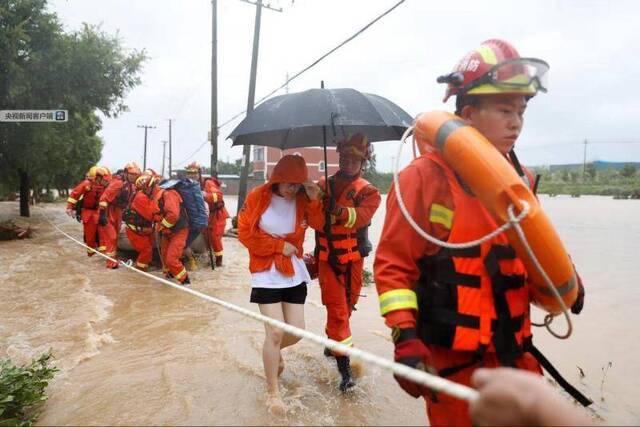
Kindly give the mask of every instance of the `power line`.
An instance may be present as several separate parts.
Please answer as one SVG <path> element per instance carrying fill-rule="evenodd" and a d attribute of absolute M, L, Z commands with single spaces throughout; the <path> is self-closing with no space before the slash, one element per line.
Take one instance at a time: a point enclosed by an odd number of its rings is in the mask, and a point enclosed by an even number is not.
<path fill-rule="evenodd" d="M 286 79 L 285 83 L 258 100 L 254 105 L 258 105 L 265 100 L 281 89 L 286 87 L 292 81 L 316 65 L 331 54 L 346 44 L 354 39 L 382 18 L 406 1 L 407 0 L 400 0 L 400 1 L 371 21 L 366 25 L 351 36 L 329 51 L 320 57 L 308 66 L 291 77 Z M 235 115 L 217 127 L 221 129 L 246 113 L 246 110 L 243 111 Z M 208 141 L 206 141 L 201 145 L 185 160 L 177 164 L 178 165 L 184 164 L 194 156 L 206 145 Z"/>
<path fill-rule="evenodd" d="M 286 80 L 286 82 L 257 101 L 256 105 L 258 105 L 281 89 L 285 87 L 292 81 L 319 63 L 324 59 L 346 44 L 354 39 L 365 31 L 374 24 L 399 6 L 407 0 L 400 0 L 400 1 L 384 12 L 355 33 L 351 36 L 335 47 L 320 57 L 308 66 L 291 77 Z M 230 118 L 219 126 L 219 129 L 227 125 L 239 117 L 246 113 L 246 109 Z"/>

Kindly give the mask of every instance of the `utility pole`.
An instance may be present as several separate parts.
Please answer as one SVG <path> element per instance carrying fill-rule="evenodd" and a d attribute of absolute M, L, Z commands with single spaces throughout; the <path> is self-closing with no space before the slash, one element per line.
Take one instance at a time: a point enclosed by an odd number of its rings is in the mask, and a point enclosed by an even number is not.
<path fill-rule="evenodd" d="M 586 165 L 587 147 L 588 141 L 585 139 L 583 143 L 584 145 L 583 165 L 583 171 L 582 178 L 583 182 L 585 181 L 586 171 Z"/>
<path fill-rule="evenodd" d="M 210 171 L 211 176 L 217 176 L 218 150 L 218 138 L 217 95 L 217 0 L 212 0 L 212 52 L 211 75 L 211 122 L 210 126 L 211 148 Z"/>
<path fill-rule="evenodd" d="M 253 111 L 255 100 L 255 89 L 259 43 L 259 39 L 261 16 L 261 9 L 264 7 L 275 11 L 282 12 L 282 9 L 275 9 L 268 5 L 264 6 L 261 0 L 257 0 L 255 3 L 249 0 L 240 0 L 244 2 L 256 5 L 256 10 L 254 34 L 249 90 L 247 108 L 247 117 Z M 244 203 L 247 191 L 247 182 L 251 145 L 243 145 L 243 154 L 241 164 L 242 167 L 239 185 L 237 212 L 239 212 Z"/>
<path fill-rule="evenodd" d="M 174 120 L 170 118 L 168 119 L 167 119 L 169 123 L 169 140 L 168 142 L 169 146 L 169 150 L 168 173 L 168 178 L 171 179 L 172 173 L 172 120 Z"/>
<path fill-rule="evenodd" d="M 161 176 L 164 177 L 165 166 L 166 152 L 166 146 L 168 142 L 163 140 L 164 141 L 161 141 L 163 144 L 162 166 L 161 172 Z"/>
<path fill-rule="evenodd" d="M 153 129 L 157 128 L 155 126 L 145 125 L 139 125 L 136 127 L 140 128 L 144 128 L 144 147 L 143 166 L 143 170 L 146 170 L 147 147 L 147 130 L 149 129 Z"/>

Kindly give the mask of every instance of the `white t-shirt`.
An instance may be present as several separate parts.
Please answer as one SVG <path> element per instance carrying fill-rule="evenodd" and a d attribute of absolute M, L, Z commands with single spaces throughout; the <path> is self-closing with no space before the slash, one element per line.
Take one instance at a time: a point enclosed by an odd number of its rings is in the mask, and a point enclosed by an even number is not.
<path fill-rule="evenodd" d="M 260 218 L 259 228 L 265 232 L 277 238 L 281 238 L 290 233 L 294 232 L 296 224 L 296 199 L 288 200 L 274 193 L 269 206 Z M 290 277 L 284 275 L 275 267 L 275 263 L 272 263 L 270 270 L 254 273 L 252 273 L 251 287 L 260 288 L 286 288 L 296 286 L 303 282 L 309 283 L 311 280 L 303 260 L 301 259 L 302 254 L 297 254 L 301 257 L 292 254 L 291 259 L 294 270 L 294 275 Z"/>

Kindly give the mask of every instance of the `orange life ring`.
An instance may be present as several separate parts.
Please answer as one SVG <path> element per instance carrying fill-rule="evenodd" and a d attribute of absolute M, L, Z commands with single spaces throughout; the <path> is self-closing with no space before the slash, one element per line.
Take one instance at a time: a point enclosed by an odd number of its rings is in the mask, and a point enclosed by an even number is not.
<path fill-rule="evenodd" d="M 562 242 L 535 196 L 506 159 L 483 135 L 458 116 L 440 110 L 419 115 L 414 125 L 414 136 L 421 155 L 427 150 L 436 150 L 447 162 L 470 188 L 499 224 L 509 221 L 508 208 L 513 203 L 517 215 L 522 209 L 521 199 L 530 205 L 529 213 L 520 223 L 529 245 L 567 307 L 571 307 L 577 297 L 578 289 L 575 271 Z M 506 232 L 508 239 L 527 269 L 533 303 L 553 314 L 561 313 L 562 307 L 536 267 L 514 229 L 510 228 Z"/>

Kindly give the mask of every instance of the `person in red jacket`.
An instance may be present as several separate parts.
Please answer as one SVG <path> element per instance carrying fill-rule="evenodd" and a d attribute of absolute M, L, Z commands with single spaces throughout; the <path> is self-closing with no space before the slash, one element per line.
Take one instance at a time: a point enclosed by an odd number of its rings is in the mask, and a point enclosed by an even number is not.
<path fill-rule="evenodd" d="M 163 271 L 167 277 L 173 277 L 181 284 L 187 286 L 190 282 L 189 276 L 181 260 L 189 232 L 189 226 L 185 211 L 182 205 L 183 201 L 178 191 L 174 189 L 161 189 L 156 186 L 154 188 L 154 198 L 158 201 L 158 205 L 160 209 L 160 214 L 157 218 L 156 227 L 160 241 L 160 245 L 161 257 L 163 265 Z"/>
<path fill-rule="evenodd" d="M 160 178 L 152 174 L 144 174 L 139 176 L 135 182 L 136 190 L 135 196 L 130 204 L 123 214 L 123 220 L 126 227 L 125 231 L 130 242 L 133 247 L 138 253 L 135 266 L 139 270 L 146 271 L 152 259 L 154 243 L 155 243 L 153 221 L 159 217 L 160 209 L 157 202 L 153 197 L 154 189 Z"/>
<path fill-rule="evenodd" d="M 250 258 L 249 268 L 252 276 L 251 302 L 259 304 L 260 313 L 304 329 L 304 304 L 307 293 L 307 284 L 310 280 L 305 264 L 302 259 L 304 236 L 310 216 L 320 214 L 319 189 L 315 184 L 308 182 L 308 170 L 303 157 L 295 155 L 286 155 L 277 162 L 267 183 L 252 190 L 248 195 L 238 217 L 238 239 L 248 249 Z M 280 397 L 277 379 L 284 366 L 280 350 L 298 342 L 299 338 L 286 334 L 282 330 L 265 324 L 266 334 L 263 349 L 263 358 L 268 394 L 267 405 L 271 412 L 284 413 L 284 406 Z"/>
<path fill-rule="evenodd" d="M 400 211 L 394 187 L 388 195 L 385 221 L 374 264 L 375 282 L 379 296 L 381 313 L 392 330 L 396 361 L 417 368 L 424 369 L 464 385 L 470 385 L 473 372 L 480 366 L 491 367 L 508 366 L 541 374 L 540 354 L 531 341 L 530 301 L 526 269 L 503 233 L 480 245 L 465 249 L 442 248 L 426 240 L 415 232 Z M 445 99 L 456 94 L 456 114 L 483 134 L 514 166 L 525 182 L 533 186 L 531 174 L 519 165 L 512 150 L 521 131 L 527 102 L 540 90 L 546 91 L 545 83 L 548 66 L 543 60 L 520 57 L 515 48 L 505 41 L 493 39 L 467 54 L 451 73 L 437 80 L 448 84 Z M 437 152 L 426 152 L 399 173 L 399 182 L 406 208 L 419 226 L 432 236 L 451 243 L 472 241 L 499 227 L 486 209 Z M 437 395 L 407 380 L 396 378 L 401 387 L 412 397 L 425 397 L 430 425 L 471 425 L 467 403 L 441 393 Z M 571 310 L 580 313 L 584 292 L 580 284 L 580 296 Z"/>
<path fill-rule="evenodd" d="M 72 190 L 67 200 L 66 212 L 71 218 L 76 218 L 77 214 L 76 212 L 77 204 L 81 203 L 80 215 L 80 219 L 83 225 L 83 234 L 85 244 L 91 248 L 100 250 L 100 238 L 103 233 L 99 232 L 98 220 L 99 216 L 98 207 L 99 201 L 102 194 L 108 184 L 106 180 L 107 171 L 99 166 L 92 166 L 86 175 L 86 178 Z M 90 257 L 96 253 L 88 249 L 86 254 Z"/>
<path fill-rule="evenodd" d="M 106 244 L 105 255 L 115 259 L 117 251 L 117 242 L 120 230 L 123 209 L 127 207 L 132 199 L 135 191 L 134 183 L 141 173 L 139 166 L 134 162 L 130 162 L 124 168 L 122 174 L 113 176 L 107 188 L 100 198 L 99 209 L 99 224 L 106 227 Z M 107 268 L 115 269 L 118 268 L 118 263 L 107 259 L 106 264 Z"/>
<path fill-rule="evenodd" d="M 371 244 L 368 239 L 368 228 L 374 214 L 381 202 L 381 197 L 378 190 L 360 175 L 365 163 L 370 157 L 370 146 L 365 136 L 361 134 L 357 134 L 337 144 L 339 156 L 339 171 L 334 175 L 330 176 L 328 190 L 324 179 L 320 179 L 319 186 L 326 192 L 323 209 L 325 214 L 313 219 L 309 223 L 316 231 L 316 256 L 318 260 L 318 271 L 323 303 L 327 311 L 326 333 L 329 338 L 349 346 L 354 345 L 349 321 L 353 310 L 358 301 L 361 290 L 364 258 L 371 252 Z M 340 390 L 345 391 L 355 385 L 349 358 L 342 354 L 335 354 L 337 366 L 341 375 Z M 326 222 L 327 215 L 330 219 L 330 224 Z"/>

